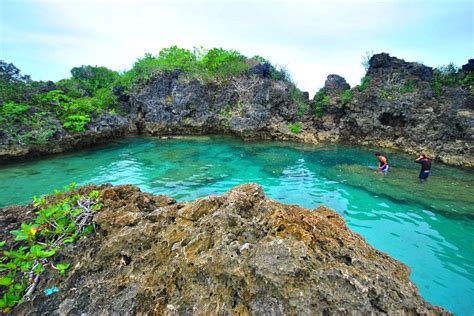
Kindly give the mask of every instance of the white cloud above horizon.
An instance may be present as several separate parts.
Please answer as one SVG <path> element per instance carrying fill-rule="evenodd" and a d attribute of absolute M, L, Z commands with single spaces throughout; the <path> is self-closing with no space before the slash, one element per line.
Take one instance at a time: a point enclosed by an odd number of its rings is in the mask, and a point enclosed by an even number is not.
<path fill-rule="evenodd" d="M 219 47 L 237 50 L 248 56 L 261 55 L 278 65 L 285 66 L 301 89 L 308 91 L 312 94 L 323 85 L 327 74 L 336 73 L 344 77 L 352 86 L 357 84 L 365 72 L 361 64 L 366 51 L 387 52 L 391 55 L 411 61 L 420 61 L 432 67 L 453 62 L 458 65 L 465 63 L 474 53 L 473 32 L 473 4 L 469 1 L 262 1 L 172 1 L 61 1 L 55 0 L 33 1 L 13 1 L 7 0 L 0 3 L 1 19 L 1 59 L 14 63 L 25 73 L 31 74 L 36 80 L 57 80 L 68 76 L 71 68 L 82 64 L 101 65 L 117 70 L 129 69 L 135 60 L 148 52 L 156 54 L 160 49 L 174 45 L 190 48 L 202 46 L 206 48 Z"/>

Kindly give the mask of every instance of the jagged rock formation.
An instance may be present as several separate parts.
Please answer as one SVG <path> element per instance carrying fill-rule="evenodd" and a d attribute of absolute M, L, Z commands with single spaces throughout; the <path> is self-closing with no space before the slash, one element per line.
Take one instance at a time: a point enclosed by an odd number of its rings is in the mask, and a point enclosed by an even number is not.
<path fill-rule="evenodd" d="M 317 115 L 306 92 L 295 98 L 295 86 L 288 81 L 270 79 L 268 64 L 258 64 L 251 68 L 250 73 L 239 77 L 216 80 L 197 79 L 179 71 L 160 73 L 134 87 L 127 96 L 118 86 L 115 92 L 118 96 L 123 116 L 106 117 L 87 125 L 88 131 L 82 134 L 60 134 L 47 144 L 34 146 L 4 144 L 2 134 L 0 130 L 0 160 L 16 160 L 22 157 L 32 157 L 42 154 L 60 152 L 103 142 L 130 134 L 163 135 L 231 134 L 244 138 L 290 140 L 312 143 L 325 142 L 344 142 L 394 148 L 413 154 L 424 150 L 431 156 L 448 164 L 474 168 L 473 148 L 474 138 L 474 96 L 471 88 L 443 86 L 437 94 L 433 88 L 435 78 L 432 68 L 416 63 L 410 63 L 384 53 L 374 55 L 370 60 L 367 74 L 368 84 L 366 89 L 351 88 L 352 100 L 342 99 L 343 92 L 350 88 L 345 79 L 337 75 L 329 75 L 324 87 L 330 101 Z M 298 133 L 291 133 L 289 126 L 297 122 L 302 126 Z M 462 69 L 466 72 L 473 72 L 471 59 Z"/>
<path fill-rule="evenodd" d="M 367 75 L 369 82 L 367 89 L 361 93 L 357 88 L 351 89 L 355 97 L 345 105 L 339 96 L 332 97 L 323 117 L 315 122 L 318 131 L 325 131 L 330 139 L 353 143 L 372 144 L 384 147 L 398 148 L 410 153 L 417 153 L 424 151 L 446 163 L 468 167 L 474 167 L 473 148 L 474 142 L 474 95 L 467 90 L 460 87 L 444 87 L 442 92 L 438 97 L 433 89 L 433 69 L 418 63 L 410 63 L 386 54 L 376 54 L 370 60 L 370 65 Z"/>
<path fill-rule="evenodd" d="M 130 126 L 128 118 L 117 115 L 113 116 L 106 114 L 89 122 L 86 132 L 72 134 L 65 131 L 56 118 L 52 118 L 52 121 L 57 124 L 60 132 L 55 135 L 45 144 L 17 144 L 11 143 L 6 139 L 0 140 L 0 162 L 7 161 L 15 161 L 26 158 L 30 159 L 50 154 L 55 154 L 75 150 L 109 142 L 114 139 L 134 133 L 136 129 L 134 125 Z"/>
<path fill-rule="evenodd" d="M 350 85 L 348 84 L 344 78 L 336 74 L 331 74 L 329 75 L 328 75 L 324 85 L 324 87 L 329 95 L 339 95 L 345 91 L 345 90 L 350 89 Z"/>
<path fill-rule="evenodd" d="M 295 314 L 439 314 L 447 312 L 424 301 L 409 278 L 409 268 L 370 246 L 358 235 L 349 230 L 341 216 L 323 206 L 313 211 L 296 206 L 282 204 L 266 198 L 260 187 L 254 184 L 244 184 L 229 191 L 222 196 L 211 196 L 186 203 L 176 203 L 173 199 L 142 193 L 134 186 L 102 186 L 99 190 L 104 207 L 94 218 L 99 228 L 95 234 L 83 238 L 75 245 L 69 245 L 58 254 L 63 262 L 71 262 L 71 267 L 64 278 L 51 271 L 41 279 L 32 300 L 23 303 L 13 310 L 14 314 L 28 315 L 39 314 L 207 314 L 270 314 L 274 315 Z M 31 207 L 0 208 L 2 232 L 13 227 L 15 220 L 14 211 L 26 214 Z M 42 291 L 56 285 L 61 291 L 47 297 Z M 84 193 L 92 187 L 79 190 Z"/>
<path fill-rule="evenodd" d="M 136 88 L 131 94 L 131 118 L 137 125 L 141 132 L 150 135 L 179 134 L 208 134 L 229 133 L 246 138 L 277 138 L 294 137 L 290 132 L 287 126 L 289 122 L 294 122 L 299 110 L 291 95 L 291 84 L 282 80 L 274 80 L 267 77 L 264 73 L 260 76 L 245 76 L 211 83 L 196 79 L 188 79 L 186 74 L 178 72 L 161 74 Z"/>

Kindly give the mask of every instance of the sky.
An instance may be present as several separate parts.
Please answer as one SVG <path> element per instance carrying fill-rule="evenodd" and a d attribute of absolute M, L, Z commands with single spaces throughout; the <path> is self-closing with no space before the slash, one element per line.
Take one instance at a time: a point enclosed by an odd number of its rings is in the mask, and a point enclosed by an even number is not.
<path fill-rule="evenodd" d="M 372 0 L 292 1 L 274 0 L 270 1 L 202 0 L 183 1 L 119 0 L 0 0 L 0 59 L 11 62 L 35 80 L 57 80 L 69 77 L 71 68 L 82 65 L 100 65 L 116 70 L 130 69 L 135 61 L 146 53 L 157 54 L 161 49 L 175 45 L 190 49 L 197 47 L 234 49 L 247 56 L 259 55 L 288 70 L 300 89 L 310 92 L 311 96 L 322 87 L 328 74 L 340 74 L 353 86 L 358 84 L 365 71 L 361 63 L 367 53 L 387 52 L 392 56 L 434 67 L 452 62 L 458 66 L 466 63 L 469 58 L 474 58 L 474 1 L 456 0 Z"/>

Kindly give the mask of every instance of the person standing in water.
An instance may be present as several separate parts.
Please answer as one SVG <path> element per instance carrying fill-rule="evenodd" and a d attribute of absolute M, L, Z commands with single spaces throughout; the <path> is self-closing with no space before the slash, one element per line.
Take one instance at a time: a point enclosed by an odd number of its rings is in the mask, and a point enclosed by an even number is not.
<path fill-rule="evenodd" d="M 388 162 L 387 158 L 380 153 L 381 152 L 376 152 L 375 155 L 377 158 L 379 163 L 378 168 L 378 172 L 381 173 L 385 174 L 388 172 L 389 168 Z"/>
<path fill-rule="evenodd" d="M 424 153 L 420 153 L 422 154 L 415 160 L 416 163 L 420 163 L 421 165 L 421 170 L 419 175 L 419 179 L 422 184 L 425 180 L 426 181 L 430 174 L 431 165 L 432 163 L 431 159 L 427 157 Z"/>

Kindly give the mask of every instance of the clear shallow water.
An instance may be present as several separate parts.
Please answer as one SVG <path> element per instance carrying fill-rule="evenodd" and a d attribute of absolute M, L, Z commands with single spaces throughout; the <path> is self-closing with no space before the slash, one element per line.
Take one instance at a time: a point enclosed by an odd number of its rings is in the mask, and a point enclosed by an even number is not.
<path fill-rule="evenodd" d="M 328 146 L 320 147 L 298 144 L 271 142 L 244 143 L 237 139 L 217 137 L 192 138 L 163 140 L 148 138 L 137 138 L 124 140 L 108 146 L 66 155 L 58 156 L 39 161 L 0 166 L 0 206 L 29 202 L 32 196 L 48 193 L 74 181 L 81 185 L 91 183 L 136 184 L 144 191 L 169 195 L 180 200 L 189 200 L 210 194 L 221 193 L 238 184 L 255 181 L 263 186 L 267 195 L 284 203 L 297 204 L 310 208 L 325 204 L 343 215 L 351 229 L 361 234 L 370 244 L 407 264 L 412 270 L 411 277 L 427 300 L 462 315 L 474 315 L 474 173 L 435 164 L 429 182 L 424 184 L 417 183 L 418 165 L 413 163 L 412 157 L 395 153 L 388 154 L 392 167 L 388 176 L 375 175 L 367 166 L 375 165 L 374 152 L 364 148 L 344 146 Z"/>

